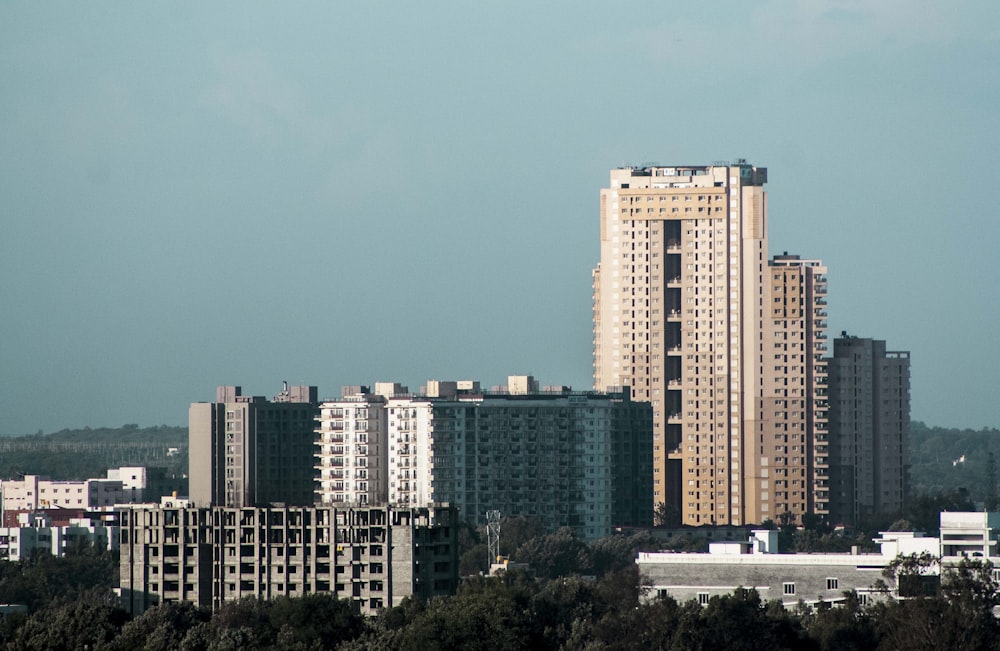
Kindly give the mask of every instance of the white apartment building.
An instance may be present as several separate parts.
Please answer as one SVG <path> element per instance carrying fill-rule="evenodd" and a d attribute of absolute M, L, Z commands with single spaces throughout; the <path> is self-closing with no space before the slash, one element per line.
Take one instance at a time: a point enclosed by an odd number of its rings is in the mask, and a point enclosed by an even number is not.
<path fill-rule="evenodd" d="M 385 396 L 370 393 L 362 387 L 345 387 L 341 399 L 325 402 L 320 406 L 316 430 L 316 468 L 319 474 L 317 493 L 319 504 L 381 505 L 387 502 L 386 468 L 388 463 L 386 403 Z"/>

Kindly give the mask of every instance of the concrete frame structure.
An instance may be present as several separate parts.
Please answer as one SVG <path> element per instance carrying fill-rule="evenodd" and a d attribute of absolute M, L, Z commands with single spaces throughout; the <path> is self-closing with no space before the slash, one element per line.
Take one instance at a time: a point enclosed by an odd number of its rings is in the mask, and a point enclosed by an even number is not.
<path fill-rule="evenodd" d="M 198 508 L 179 503 L 173 506 L 137 506 L 121 512 L 120 579 L 122 606 L 135 616 L 156 603 L 185 601 L 215 609 L 225 602 L 250 597 L 266 599 L 326 592 L 353 601 L 360 613 L 377 614 L 381 609 L 398 605 L 408 595 L 424 598 L 455 593 L 458 581 L 456 509 L 444 505 L 416 509 L 387 507 L 349 508 L 324 507 Z"/>
<path fill-rule="evenodd" d="M 861 517 L 877 514 L 894 514 L 901 511 L 908 492 L 910 460 L 910 359 L 908 351 L 887 351 L 885 341 L 847 336 L 845 332 L 834 343 L 834 354 L 827 361 L 829 375 L 831 452 L 830 477 L 830 520 L 836 523 L 856 524 Z"/>
<path fill-rule="evenodd" d="M 314 457 L 314 420 L 318 411 L 317 387 L 313 386 L 286 386 L 271 402 L 260 396 L 244 396 L 240 386 L 217 387 L 215 403 L 193 403 L 189 410 L 189 468 L 190 498 L 200 506 L 215 505 L 237 507 L 283 503 L 302 506 L 312 504 L 315 488 Z"/>
<path fill-rule="evenodd" d="M 765 320 L 772 314 L 765 306 L 767 242 L 766 170 L 741 161 L 731 165 L 630 167 L 611 171 L 610 187 L 601 191 L 601 258 L 594 272 L 594 387 L 599 390 L 625 385 L 632 386 L 635 398 L 652 402 L 654 423 L 654 482 L 651 507 L 660 502 L 679 509 L 684 524 L 742 524 L 765 519 L 757 498 L 762 467 L 757 439 L 762 436 L 760 392 L 766 367 L 762 347 Z"/>

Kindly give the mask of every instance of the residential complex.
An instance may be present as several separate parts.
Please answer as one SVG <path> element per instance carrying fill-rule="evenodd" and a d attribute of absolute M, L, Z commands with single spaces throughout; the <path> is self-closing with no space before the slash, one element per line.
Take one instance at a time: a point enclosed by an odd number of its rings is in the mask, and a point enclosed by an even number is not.
<path fill-rule="evenodd" d="M 353 386 L 342 399 L 322 403 L 318 420 L 319 503 L 370 503 L 385 490 L 389 504 L 417 506 L 446 503 L 457 506 L 462 517 L 472 522 L 483 522 L 487 510 L 499 510 L 506 516 L 537 516 L 552 527 L 572 526 L 581 537 L 591 539 L 610 534 L 614 525 L 644 525 L 650 523 L 651 457 L 652 414 L 649 404 L 631 401 L 628 388 L 611 393 L 577 392 L 561 387 L 542 391 L 531 376 L 511 376 L 506 387 L 482 392 L 478 382 L 430 381 L 420 394 L 412 395 L 398 384 L 377 383 L 375 393 L 358 392 Z"/>
<path fill-rule="evenodd" d="M 244 396 L 240 386 L 217 387 L 215 403 L 193 403 L 189 410 L 189 439 L 190 497 L 199 506 L 213 505 L 239 507 L 282 503 L 301 506 L 312 504 L 315 490 L 314 467 L 314 419 L 318 412 L 317 388 L 313 386 L 286 386 L 271 402 L 260 396 Z"/>
<path fill-rule="evenodd" d="M 899 511 L 905 491 L 904 467 L 908 464 L 908 392 L 900 368 L 906 353 L 888 354 L 894 363 L 880 363 L 891 377 L 865 389 L 870 405 L 881 404 L 879 413 L 856 409 L 833 420 L 830 403 L 833 374 L 827 372 L 827 270 L 822 262 L 784 253 L 768 261 L 766 171 L 741 160 L 732 165 L 627 167 L 610 171 L 610 184 L 600 194 L 600 261 L 593 273 L 594 387 L 601 391 L 628 384 L 635 398 L 652 402 L 654 426 L 652 502 L 688 525 L 742 525 L 767 521 L 800 522 L 805 514 L 854 523 L 857 513 Z M 837 479 L 833 468 L 843 466 Z"/>
<path fill-rule="evenodd" d="M 218 608 L 222 603 L 246 597 L 270 599 L 281 596 L 300 596 L 311 593 L 329 593 L 352 600 L 361 613 L 375 614 L 383 608 L 397 606 L 407 596 L 428 597 L 451 594 L 457 589 L 457 513 L 451 507 L 409 508 L 388 507 L 342 508 L 331 507 L 201 508 L 180 503 L 158 507 L 137 506 L 121 513 L 120 582 L 123 607 L 135 616 L 156 603 L 186 601 L 204 607 Z"/>
<path fill-rule="evenodd" d="M 830 425 L 832 436 L 830 471 L 830 517 L 833 522 L 856 523 L 862 516 L 897 513 L 902 507 L 907 493 L 909 479 L 910 361 L 908 352 L 887 351 L 885 341 L 847 336 L 845 332 L 834 343 L 834 355 L 828 360 L 830 395 Z"/>

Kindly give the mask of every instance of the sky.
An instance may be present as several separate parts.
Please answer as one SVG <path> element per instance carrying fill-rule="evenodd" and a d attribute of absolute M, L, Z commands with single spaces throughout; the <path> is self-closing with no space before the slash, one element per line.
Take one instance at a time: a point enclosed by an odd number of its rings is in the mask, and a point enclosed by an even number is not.
<path fill-rule="evenodd" d="M 341 385 L 399 381 L 415 389 L 429 379 L 479 379 L 486 387 L 504 383 L 508 374 L 533 374 L 541 383 L 587 389 L 592 383 L 591 272 L 599 256 L 598 197 L 612 167 L 649 163 L 704 164 L 741 158 L 769 169 L 769 251 L 822 259 L 829 267 L 829 332 L 885 339 L 890 349 L 912 352 L 912 418 L 937 426 L 1000 427 L 1000 266 L 996 262 L 1000 233 L 1000 4 L 993 0 L 943 3 L 920 0 L 776 0 L 763 2 L 649 3 L 643 7 L 601 2 L 406 3 L 252 2 L 6 2 L 0 14 L 0 435 L 18 435 L 87 426 L 186 425 L 189 402 L 214 400 L 214 386 L 239 383 L 247 394 L 274 396 L 284 382 L 318 385 L 321 397 L 339 396 Z"/>

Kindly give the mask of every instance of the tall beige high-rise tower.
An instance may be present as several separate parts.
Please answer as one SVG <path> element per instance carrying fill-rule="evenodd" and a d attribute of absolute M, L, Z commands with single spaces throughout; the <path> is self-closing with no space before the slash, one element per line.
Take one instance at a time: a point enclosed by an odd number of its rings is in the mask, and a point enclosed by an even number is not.
<path fill-rule="evenodd" d="M 772 316 L 765 278 L 769 273 L 767 255 L 766 169 L 743 162 L 705 166 L 649 166 L 611 170 L 609 187 L 601 190 L 601 258 L 594 272 L 594 384 L 598 391 L 629 384 L 635 398 L 654 404 L 654 483 L 650 509 L 661 503 L 679 511 L 685 524 L 741 524 L 763 520 L 757 498 L 765 470 L 759 444 L 762 431 L 765 325 Z"/>

